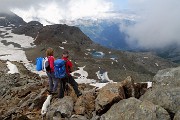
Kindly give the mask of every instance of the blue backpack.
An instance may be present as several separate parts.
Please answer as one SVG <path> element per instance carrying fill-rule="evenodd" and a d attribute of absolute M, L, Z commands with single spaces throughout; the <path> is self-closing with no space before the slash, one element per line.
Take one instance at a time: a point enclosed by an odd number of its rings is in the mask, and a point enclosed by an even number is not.
<path fill-rule="evenodd" d="M 41 71 L 43 68 L 43 58 L 42 57 L 38 57 L 37 59 L 36 57 L 36 69 L 37 71 Z"/>
<path fill-rule="evenodd" d="M 54 61 L 54 66 L 55 78 L 65 78 L 66 76 L 66 61 L 61 59 L 58 59 Z"/>

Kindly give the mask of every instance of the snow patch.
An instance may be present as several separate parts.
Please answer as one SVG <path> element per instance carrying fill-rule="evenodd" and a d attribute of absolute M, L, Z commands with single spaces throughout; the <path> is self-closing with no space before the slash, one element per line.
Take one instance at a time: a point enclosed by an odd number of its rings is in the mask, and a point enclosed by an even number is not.
<path fill-rule="evenodd" d="M 156 66 L 159 66 L 158 63 L 155 63 Z"/>
<path fill-rule="evenodd" d="M 91 85 L 97 87 L 99 89 L 100 89 L 108 84 L 109 83 L 93 83 L 89 85 Z"/>
<path fill-rule="evenodd" d="M 101 81 L 106 81 L 112 83 L 113 81 L 114 80 L 110 80 L 108 76 L 108 72 L 99 73 L 101 72 L 99 71 L 97 72 L 96 72 L 98 79 L 103 80 Z"/>
<path fill-rule="evenodd" d="M 12 74 L 17 73 L 19 73 L 17 66 L 8 61 L 6 63 L 9 70 L 8 73 Z"/>
<path fill-rule="evenodd" d="M 62 44 L 67 44 L 67 40 L 66 39 L 63 43 L 62 41 Z"/>
<path fill-rule="evenodd" d="M 148 83 L 147 88 L 151 88 L 152 86 L 152 82 L 140 82 L 143 83 L 147 83 L 147 85 Z"/>
<path fill-rule="evenodd" d="M 0 31 L 2 31 L 8 34 L 8 36 L 12 36 L 12 38 L 2 38 L 0 37 L 0 58 L 1 60 L 16 61 L 24 64 L 25 67 L 32 72 L 41 75 L 39 76 L 43 76 L 47 74 L 46 73 L 42 71 L 36 71 L 36 67 L 35 65 L 30 62 L 32 61 L 28 61 L 26 55 L 24 50 L 23 52 L 23 49 L 15 47 L 16 46 L 9 44 L 11 45 L 5 46 L 5 45 L 1 43 L 2 40 L 6 40 L 7 42 L 11 42 L 16 43 L 20 45 L 24 48 L 35 47 L 31 45 L 34 41 L 32 37 L 27 36 L 23 35 L 19 35 L 12 33 L 11 34 L 11 30 L 6 30 L 7 27 L 2 27 L 4 28 L 0 28 Z"/>
<path fill-rule="evenodd" d="M 115 58 L 109 58 L 112 60 L 116 62 L 117 62 L 119 61 Z"/>
<path fill-rule="evenodd" d="M 64 49 L 64 47 L 59 46 L 60 49 Z"/>
<path fill-rule="evenodd" d="M 80 69 L 71 73 L 72 77 L 73 76 L 78 78 L 74 80 L 76 80 L 76 82 L 81 83 L 93 83 L 97 81 L 95 80 L 86 78 L 88 77 L 88 75 L 87 71 L 84 71 L 85 66 L 83 67 L 77 67 Z M 75 74 L 79 74 L 81 76 L 75 76 Z"/>
<path fill-rule="evenodd" d="M 10 36 L 12 36 L 12 39 L 11 37 L 3 38 L 0 37 L 0 41 L 5 40 L 8 42 L 11 42 L 16 43 L 20 45 L 21 45 L 22 48 L 26 48 L 35 47 L 33 46 L 32 45 L 34 41 L 35 40 L 31 37 L 23 35 L 20 35 L 12 33 L 12 30 L 5 30 L 8 28 L 12 28 L 10 27 L 6 27 L 4 28 L 0 28 L 0 31 L 5 31 L 6 34 L 8 34 L 3 37 Z"/>
<path fill-rule="evenodd" d="M 0 17 L 0 19 L 6 19 L 6 17 Z"/>

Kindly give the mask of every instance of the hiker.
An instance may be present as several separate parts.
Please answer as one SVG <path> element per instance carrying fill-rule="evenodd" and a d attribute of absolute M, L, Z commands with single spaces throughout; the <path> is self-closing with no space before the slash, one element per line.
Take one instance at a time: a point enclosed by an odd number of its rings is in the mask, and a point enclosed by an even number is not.
<path fill-rule="evenodd" d="M 48 58 L 49 66 L 49 70 L 46 70 L 47 75 L 49 79 L 49 90 L 48 90 L 50 94 L 52 94 L 56 92 L 58 85 L 58 80 L 55 78 L 54 73 L 54 61 L 55 59 L 53 55 L 54 55 L 54 50 L 52 48 L 48 48 L 46 51 L 46 57 Z"/>
<path fill-rule="evenodd" d="M 62 59 L 66 61 L 66 66 L 65 64 L 66 68 L 66 76 L 67 77 L 60 79 L 60 89 L 59 98 L 63 98 L 64 96 L 64 92 L 67 87 L 68 86 L 66 86 L 68 82 L 73 88 L 77 96 L 78 97 L 82 95 L 82 94 L 78 89 L 78 84 L 71 75 L 70 72 L 71 74 L 73 65 L 71 61 L 69 61 L 68 56 L 69 58 L 69 53 L 68 51 L 64 51 L 62 55 Z"/>

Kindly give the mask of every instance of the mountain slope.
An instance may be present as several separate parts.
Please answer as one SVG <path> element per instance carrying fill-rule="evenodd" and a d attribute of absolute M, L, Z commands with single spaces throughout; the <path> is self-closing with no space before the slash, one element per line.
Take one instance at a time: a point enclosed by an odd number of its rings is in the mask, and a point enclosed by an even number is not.
<path fill-rule="evenodd" d="M 65 49 L 70 51 L 70 58 L 74 65 L 74 69 L 76 70 L 80 67 L 85 66 L 84 70 L 88 71 L 88 78 L 98 80 L 96 73 L 100 71 L 108 72 L 109 79 L 116 81 L 120 81 L 124 79 L 128 76 L 132 76 L 136 81 L 147 81 L 151 80 L 154 75 L 158 70 L 170 67 L 176 66 L 176 64 L 170 62 L 154 55 L 149 53 L 141 53 L 125 52 L 111 49 L 103 47 L 95 43 L 88 37 L 78 28 L 73 26 L 62 25 L 60 24 L 43 26 L 39 22 L 34 21 L 27 23 L 16 28 L 11 28 L 13 29 L 13 33 L 30 36 L 34 38 L 34 42 L 35 46 L 31 48 L 20 48 L 25 51 L 28 60 L 33 62 L 35 65 L 35 59 L 40 56 L 45 56 L 45 52 L 48 47 L 52 47 L 55 51 L 55 58 L 60 58 L 63 50 Z M 0 42 L 3 43 L 5 39 L 8 44 L 9 39 L 4 38 Z M 27 42 L 28 39 L 22 40 Z M 12 36 L 11 42 L 14 38 Z M 19 19 L 19 17 L 16 18 Z"/>
<path fill-rule="evenodd" d="M 0 11 L 0 26 L 8 27 L 9 26 L 14 26 L 12 27 L 17 26 L 18 26 L 26 24 L 26 23 L 23 19 L 12 12 L 10 11 L 5 11 L 7 12 Z"/>

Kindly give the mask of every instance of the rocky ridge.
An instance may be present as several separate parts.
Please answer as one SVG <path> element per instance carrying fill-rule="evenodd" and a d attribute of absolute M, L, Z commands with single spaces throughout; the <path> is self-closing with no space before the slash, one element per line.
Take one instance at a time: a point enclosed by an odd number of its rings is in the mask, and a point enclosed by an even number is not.
<path fill-rule="evenodd" d="M 180 68 L 166 69 L 158 72 L 154 78 L 153 86 L 147 90 L 147 83 L 135 83 L 132 77 L 128 77 L 121 82 L 113 83 L 108 83 L 107 85 L 100 89 L 95 88 L 87 84 L 79 84 L 79 89 L 82 91 L 83 95 L 77 98 L 71 86 L 69 86 L 68 95 L 61 99 L 57 99 L 57 95 L 53 95 L 50 106 L 44 118 L 48 120 L 58 119 L 83 120 L 87 119 L 96 120 L 120 120 L 118 119 L 127 120 L 133 119 L 144 120 L 177 120 L 179 116 L 180 104 L 179 84 L 179 80 Z M 5 67 L 0 72 L 0 83 L 1 81 L 0 90 L 1 98 L 0 105 L 0 114 L 2 120 L 16 119 L 20 120 L 28 119 L 26 120 L 42 119 L 41 110 L 43 104 L 48 94 L 47 89 L 48 85 L 46 77 L 41 78 L 36 74 L 27 74 L 29 71 L 23 68 L 20 63 L 15 63 L 18 67 L 20 69 L 20 73 L 12 74 L 7 74 L 8 69 L 5 64 L 6 61 L 1 61 L 0 65 Z M 168 85 L 167 83 L 166 78 L 168 78 Z M 157 83 L 161 80 L 161 84 Z"/>

